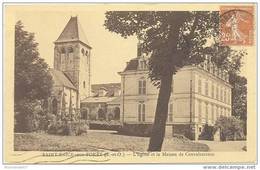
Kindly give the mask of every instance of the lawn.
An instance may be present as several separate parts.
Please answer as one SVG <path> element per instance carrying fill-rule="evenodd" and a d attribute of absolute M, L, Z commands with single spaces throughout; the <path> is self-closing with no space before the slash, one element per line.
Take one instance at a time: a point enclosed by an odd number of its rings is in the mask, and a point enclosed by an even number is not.
<path fill-rule="evenodd" d="M 111 131 L 101 131 L 89 130 L 87 134 L 80 136 L 63 136 L 51 135 L 43 133 L 34 133 L 14 134 L 14 149 L 17 151 L 95 151 L 99 150 L 122 151 L 146 151 L 148 146 L 149 141 L 149 137 L 141 137 L 120 135 L 115 132 Z M 176 138 L 165 138 L 164 143 L 162 150 L 165 151 L 208 151 L 209 149 L 207 145 L 187 140 Z"/>

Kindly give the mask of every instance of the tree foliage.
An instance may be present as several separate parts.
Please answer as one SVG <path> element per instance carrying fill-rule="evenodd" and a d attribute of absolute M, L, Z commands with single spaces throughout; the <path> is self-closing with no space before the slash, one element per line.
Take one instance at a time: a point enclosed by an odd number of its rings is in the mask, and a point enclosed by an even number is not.
<path fill-rule="evenodd" d="M 53 82 L 52 83 L 52 78 L 48 71 L 48 66 L 43 59 L 39 57 L 38 47 L 38 43 L 34 40 L 34 34 L 29 32 L 25 31 L 23 25 L 21 21 L 18 21 L 15 26 L 15 86 L 14 91 L 15 113 L 15 131 L 20 132 L 28 132 L 37 130 L 39 128 L 42 121 L 43 113 L 44 112 L 41 106 L 41 100 L 46 99 L 50 96 Z"/>
<path fill-rule="evenodd" d="M 235 117 L 226 117 L 220 116 L 217 120 L 214 127 L 216 129 L 220 129 L 221 135 L 221 139 L 224 140 L 229 140 L 229 139 L 233 140 L 240 139 L 244 139 L 243 121 Z"/>
<path fill-rule="evenodd" d="M 119 34 L 125 38 L 129 36 L 136 35 L 141 42 L 142 52 L 151 54 L 149 62 L 149 76 L 155 85 L 159 87 L 162 75 L 175 74 L 177 70 L 186 64 L 191 62 L 198 63 L 204 59 L 204 46 L 207 42 L 206 40 L 212 36 L 215 36 L 218 29 L 218 12 L 200 11 L 195 12 L 183 11 L 110 11 L 106 13 L 105 26 L 108 30 Z"/>
<path fill-rule="evenodd" d="M 39 57 L 38 47 L 38 43 L 35 41 L 33 32 L 32 34 L 24 30 L 24 27 L 21 21 L 18 21 L 15 26 L 15 101 L 19 101 L 23 99 L 37 100 L 45 99 L 50 96 L 51 92 L 52 84 L 52 78 L 48 71 L 48 66 L 43 59 Z"/>
<path fill-rule="evenodd" d="M 229 82 L 232 86 L 232 115 L 244 121 L 246 126 L 247 114 L 247 80 L 244 76 L 240 76 L 240 69 L 243 65 L 242 60 L 243 56 L 247 55 L 247 52 L 244 50 L 237 51 L 232 49 L 228 46 L 224 46 L 219 44 L 220 43 L 216 43 L 211 46 L 211 47 L 207 49 L 207 53 L 212 56 L 212 59 L 215 64 L 220 68 L 229 72 Z M 246 129 L 245 132 L 246 134 Z"/>

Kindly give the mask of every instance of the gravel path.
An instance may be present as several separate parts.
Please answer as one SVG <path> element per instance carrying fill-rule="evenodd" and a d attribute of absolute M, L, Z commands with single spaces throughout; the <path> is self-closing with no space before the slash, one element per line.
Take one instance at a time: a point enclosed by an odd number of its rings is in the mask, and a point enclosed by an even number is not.
<path fill-rule="evenodd" d="M 202 143 L 203 143 L 209 146 L 210 150 L 208 151 L 223 151 L 221 152 L 226 151 L 228 152 L 233 151 L 245 151 L 242 149 L 245 145 L 246 147 L 246 141 L 221 141 L 223 142 L 215 141 L 211 141 L 201 140 L 197 142 Z"/>

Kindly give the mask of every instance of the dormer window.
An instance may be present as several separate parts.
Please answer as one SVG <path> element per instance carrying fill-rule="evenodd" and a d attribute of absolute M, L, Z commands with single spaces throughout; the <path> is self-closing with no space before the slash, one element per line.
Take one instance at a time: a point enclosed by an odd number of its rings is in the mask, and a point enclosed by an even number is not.
<path fill-rule="evenodd" d="M 142 71 L 143 70 L 147 69 L 146 61 L 145 60 L 141 60 L 139 63 L 139 67 Z"/>

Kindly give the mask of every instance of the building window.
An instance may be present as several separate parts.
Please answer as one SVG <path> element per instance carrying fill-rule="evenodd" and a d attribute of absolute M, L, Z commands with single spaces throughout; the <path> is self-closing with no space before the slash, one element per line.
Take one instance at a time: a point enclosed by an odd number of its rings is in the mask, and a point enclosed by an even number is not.
<path fill-rule="evenodd" d="M 173 106 L 172 102 L 169 106 L 168 116 L 167 120 L 168 122 L 172 122 L 173 120 Z"/>
<path fill-rule="evenodd" d="M 115 107 L 114 110 L 114 120 L 119 120 L 120 118 L 120 108 L 119 107 Z"/>
<path fill-rule="evenodd" d="M 223 88 L 221 88 L 220 95 L 220 100 L 223 101 Z"/>
<path fill-rule="evenodd" d="M 206 119 L 206 123 L 208 123 L 208 103 L 205 103 L 205 111 L 206 115 L 205 113 Z"/>
<path fill-rule="evenodd" d="M 211 95 L 213 99 L 215 97 L 214 94 L 215 96 L 214 91 L 215 90 L 213 82 L 212 83 Z"/>
<path fill-rule="evenodd" d="M 139 84 L 138 87 L 139 85 L 138 90 L 139 94 L 142 95 L 146 94 L 146 80 L 139 80 Z"/>
<path fill-rule="evenodd" d="M 68 50 L 69 53 L 73 53 L 73 48 L 71 47 L 69 47 Z"/>
<path fill-rule="evenodd" d="M 140 122 L 144 122 L 145 120 L 145 106 L 144 102 L 139 102 L 138 107 L 138 121 Z"/>
<path fill-rule="evenodd" d="M 198 101 L 198 117 L 199 121 L 198 119 L 199 123 L 201 123 L 201 112 L 202 110 L 201 101 Z"/>
<path fill-rule="evenodd" d="M 85 53 L 85 51 L 82 47 L 81 52 L 83 56 Z"/>
<path fill-rule="evenodd" d="M 202 94 L 201 93 L 201 89 L 202 89 L 201 85 L 202 83 L 200 78 L 198 81 L 198 93 Z"/>
<path fill-rule="evenodd" d="M 58 109 L 58 103 L 57 99 L 53 99 L 52 102 L 52 113 L 55 115 L 57 115 Z"/>
<path fill-rule="evenodd" d="M 145 60 L 141 60 L 140 62 L 140 66 L 139 66 L 141 70 L 147 69 L 146 61 Z"/>
<path fill-rule="evenodd" d="M 225 88 L 224 93 L 224 101 L 226 104 L 227 100 L 227 92 Z"/>
<path fill-rule="evenodd" d="M 216 98 L 218 101 L 219 97 L 219 87 L 217 85 L 216 90 Z"/>
<path fill-rule="evenodd" d="M 220 118 L 219 117 L 219 108 L 220 107 L 216 106 L 216 119 Z"/>
<path fill-rule="evenodd" d="M 83 81 L 83 88 L 85 88 L 86 84 L 85 85 L 85 81 Z"/>
<path fill-rule="evenodd" d="M 63 46 L 61 49 L 61 54 L 65 54 L 65 48 Z"/>
<path fill-rule="evenodd" d="M 205 95 L 208 96 L 208 81 L 206 81 L 205 84 Z"/>
<path fill-rule="evenodd" d="M 88 56 L 88 51 L 86 49 L 85 56 Z"/>
<path fill-rule="evenodd" d="M 228 104 L 231 104 L 231 100 L 230 102 L 231 96 L 231 91 L 229 89 L 227 95 Z"/>
<path fill-rule="evenodd" d="M 214 105 L 212 103 L 211 111 L 211 115 L 212 123 L 214 124 L 215 119 L 214 116 Z"/>

